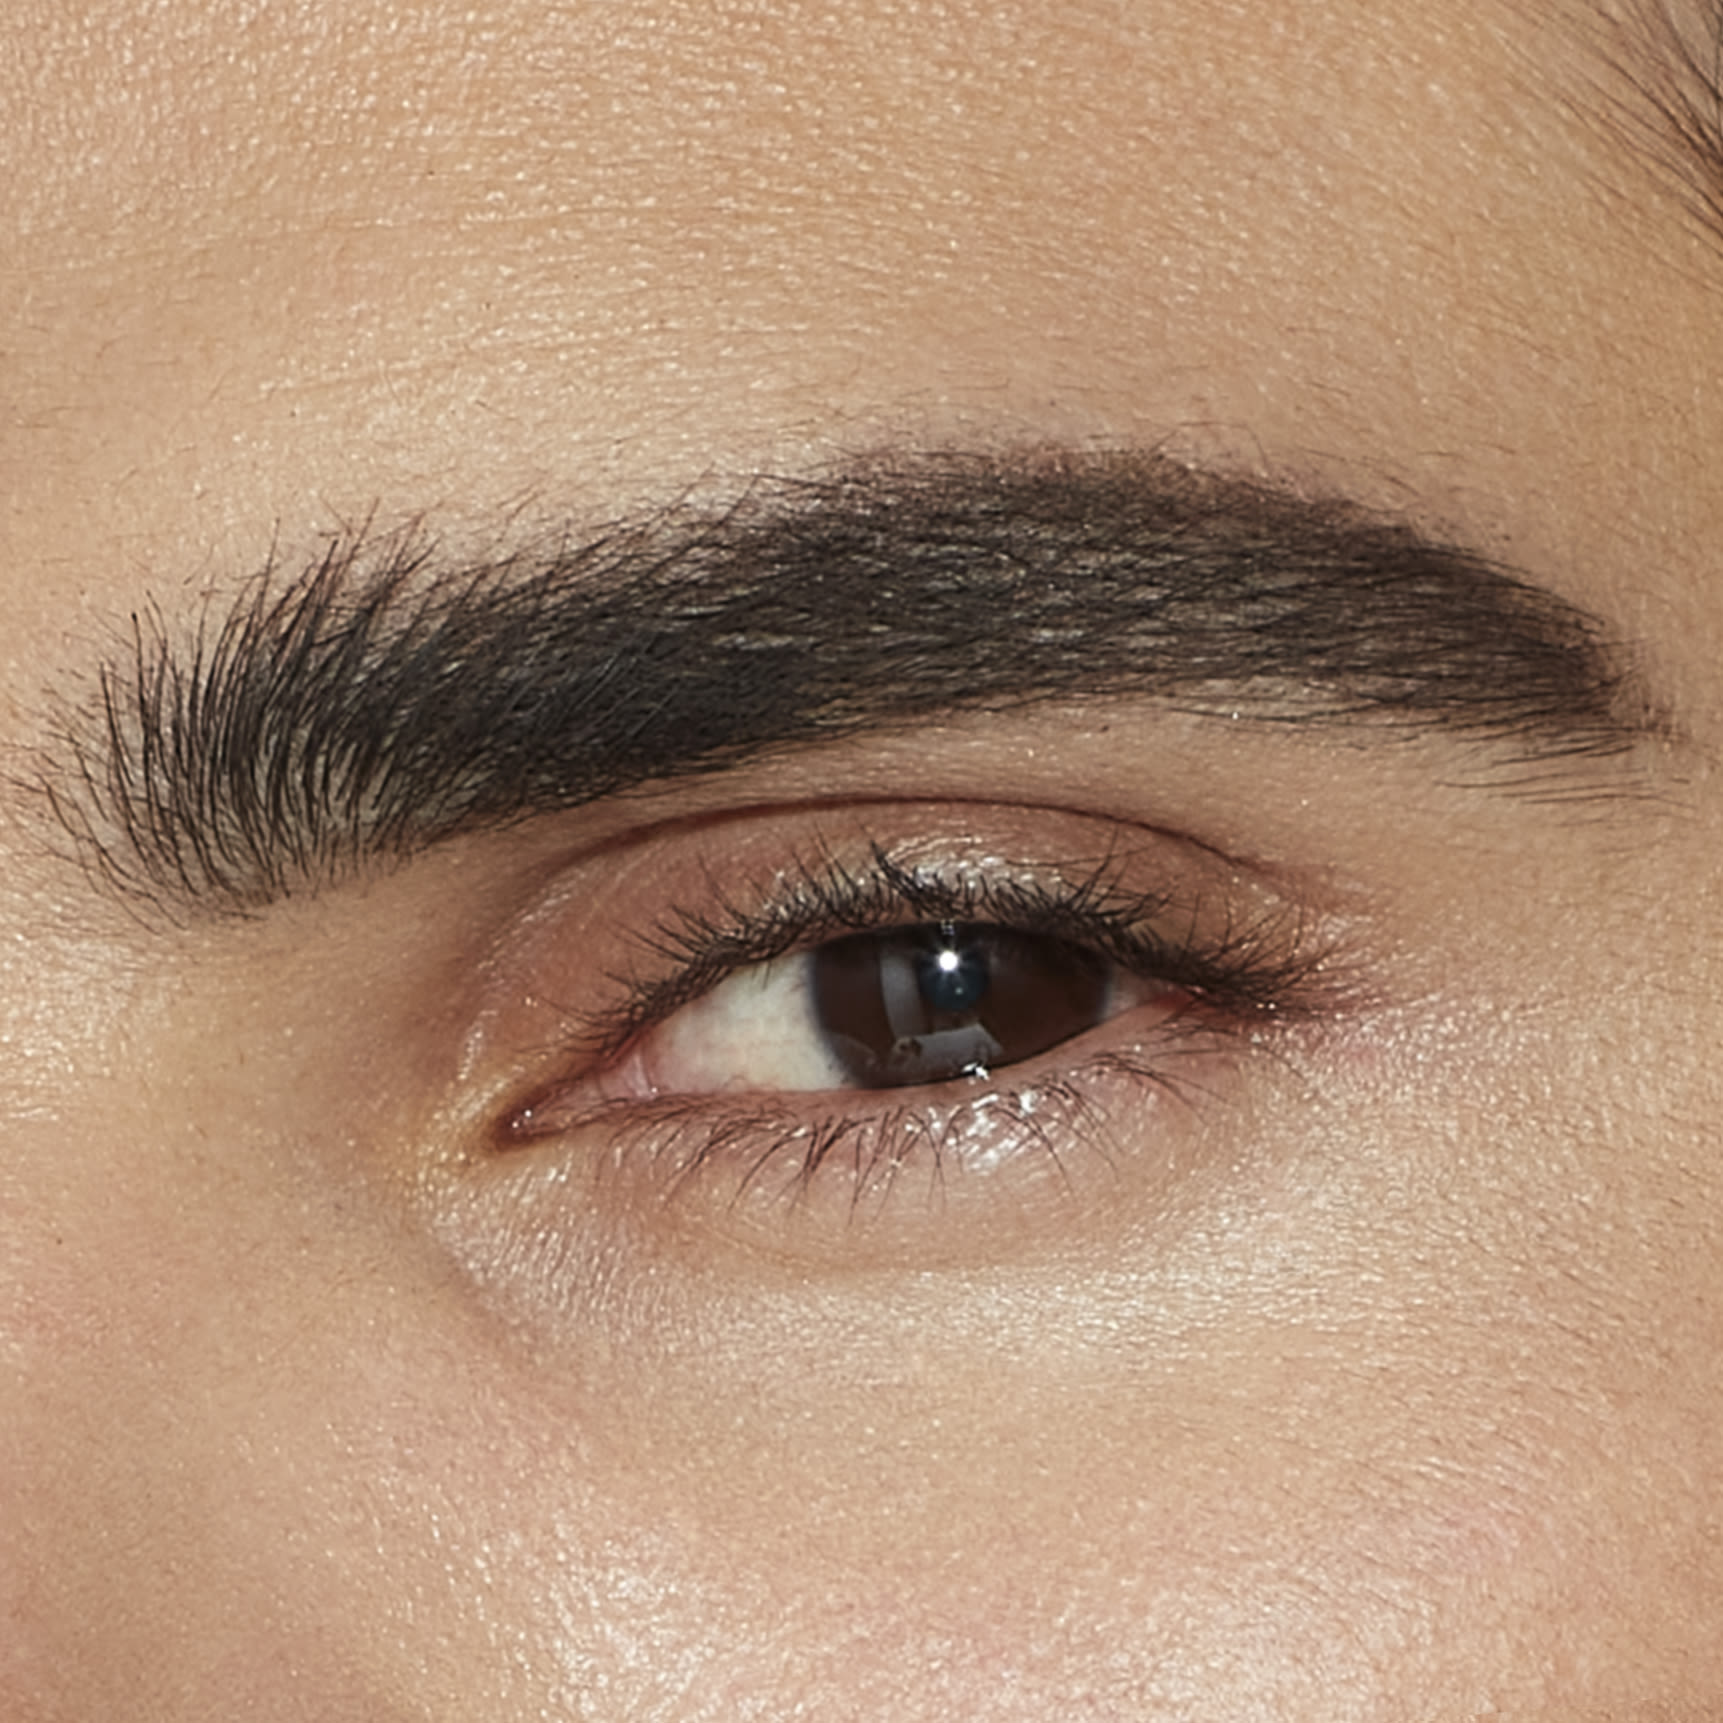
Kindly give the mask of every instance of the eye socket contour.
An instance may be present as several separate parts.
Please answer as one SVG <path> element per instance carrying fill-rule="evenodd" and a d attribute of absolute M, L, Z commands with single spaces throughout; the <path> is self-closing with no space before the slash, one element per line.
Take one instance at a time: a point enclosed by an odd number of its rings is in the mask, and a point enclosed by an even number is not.
<path fill-rule="evenodd" d="M 752 1258 L 808 1262 L 968 1260 L 1091 1224 L 1124 1224 L 1121 1189 L 1159 1185 L 1217 1125 L 1236 1134 L 1241 1083 L 1275 1062 L 1253 1051 L 1269 1032 L 1327 1004 L 1325 920 L 1271 876 L 1174 834 L 1059 809 L 958 803 L 889 803 L 759 809 L 694 826 L 665 826 L 571 864 L 492 956 L 492 999 L 468 1046 L 473 1134 L 451 1171 L 473 1171 L 465 1201 L 519 1203 L 510 1238 L 621 1226 L 629 1238 L 744 1248 Z"/>

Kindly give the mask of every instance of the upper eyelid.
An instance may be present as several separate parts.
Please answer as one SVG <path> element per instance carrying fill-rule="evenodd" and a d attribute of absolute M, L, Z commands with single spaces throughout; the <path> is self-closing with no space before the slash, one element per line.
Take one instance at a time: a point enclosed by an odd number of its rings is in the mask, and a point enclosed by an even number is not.
<path fill-rule="evenodd" d="M 795 891 L 764 899 L 760 910 L 744 911 L 720 893 L 717 914 L 681 911 L 673 924 L 661 922 L 647 949 L 673 967 L 659 978 L 614 977 L 626 991 L 622 1005 L 588 1017 L 579 1040 L 599 1060 L 744 968 L 777 959 L 843 934 L 942 920 L 982 921 L 1044 933 L 1094 947 L 1122 965 L 1142 971 L 1165 970 L 1165 978 L 1242 1007 L 1282 1008 L 1318 958 L 1302 948 L 1288 949 L 1286 928 L 1233 930 L 1223 938 L 1162 937 L 1153 930 L 1178 899 L 1168 890 L 1126 889 L 1112 857 L 1080 876 L 1072 869 L 1049 884 L 1015 875 L 992 881 L 980 870 L 939 872 L 899 862 L 878 843 L 870 846 L 871 875 L 849 871 L 828 857 L 824 873 L 797 862 Z"/>
<path fill-rule="evenodd" d="M 870 850 L 876 874 L 864 881 L 828 859 L 823 876 L 801 859 L 792 864 L 798 895 L 764 895 L 761 910 L 748 911 L 723 894 L 717 898 L 718 913 L 680 911 L 673 924 L 662 921 L 648 944 L 654 955 L 678 967 L 656 982 L 631 981 L 632 1003 L 618 1027 L 631 1034 L 704 992 L 744 966 L 773 960 L 839 935 L 939 919 L 997 919 L 1004 909 L 997 894 L 972 876 L 961 883 L 899 864 L 876 843 Z M 846 910 L 832 888 L 840 880 L 861 888 Z"/>
<path fill-rule="evenodd" d="M 765 939 L 758 923 L 787 880 L 837 859 L 855 873 L 878 852 L 932 880 L 987 878 L 997 905 L 1004 876 L 1073 892 L 1077 881 L 1110 880 L 1105 898 L 1118 923 L 1142 918 L 1174 956 L 1204 945 L 1220 970 L 1207 997 L 1231 1024 L 1307 1023 L 1316 1028 L 1380 1002 L 1395 976 L 1381 967 L 1380 920 L 1395 904 L 1348 870 L 1258 860 L 1128 809 L 1054 800 L 911 794 L 759 799 L 706 808 L 635 802 L 629 826 L 535 847 L 529 893 L 488 938 L 458 1057 L 472 1107 L 484 1110 L 598 1070 L 680 1001 L 692 999 L 743 963 L 818 937 L 818 918 L 780 916 Z M 877 927 L 934 919 L 924 899 L 918 914 L 895 900 L 891 914 L 880 904 Z M 704 964 L 675 936 L 711 922 L 695 947 L 723 943 L 719 961 Z M 1139 976 L 1163 978 L 1116 952 Z M 856 925 L 826 920 L 832 934 Z"/>

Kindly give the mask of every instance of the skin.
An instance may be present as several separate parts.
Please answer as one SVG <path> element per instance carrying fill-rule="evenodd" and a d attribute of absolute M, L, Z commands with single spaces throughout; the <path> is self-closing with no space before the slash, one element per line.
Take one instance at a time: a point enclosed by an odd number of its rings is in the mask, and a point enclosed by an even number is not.
<path fill-rule="evenodd" d="M 1676 716 L 1670 740 L 1610 765 L 1539 768 L 1548 796 L 1481 789 L 1465 749 L 1289 737 L 1138 708 L 1060 707 L 859 740 L 455 844 L 247 921 L 167 923 L 114 902 L 21 788 L 0 811 L 0 1711 L 20 1721 L 127 1718 L 1698 1719 L 1723 1713 L 1723 1310 L 1715 1048 L 1723 1031 L 1720 488 L 1723 263 L 1612 60 L 1625 41 L 1589 5 L 973 4 L 214 7 L 22 4 L 7 23 L 0 268 L 0 726 L 21 777 L 146 597 L 177 615 L 351 523 L 425 521 L 458 551 L 889 447 L 1149 446 L 1389 509 L 1497 555 L 1606 619 Z M 1218 1034 L 1189 1096 L 1114 1096 L 1062 1179 L 1033 1156 L 859 1217 L 837 1183 L 796 1204 L 703 1181 L 678 1198 L 648 1155 L 607 1161 L 602 1131 L 484 1155 L 482 1127 L 546 1074 L 544 998 L 586 997 L 703 870 L 783 867 L 785 832 L 871 833 L 1053 866 L 1095 849 L 1082 821 L 1142 835 L 1143 868 L 1196 879 L 1209 856 L 1331 940 L 1346 981 L 1268 1039 Z"/>

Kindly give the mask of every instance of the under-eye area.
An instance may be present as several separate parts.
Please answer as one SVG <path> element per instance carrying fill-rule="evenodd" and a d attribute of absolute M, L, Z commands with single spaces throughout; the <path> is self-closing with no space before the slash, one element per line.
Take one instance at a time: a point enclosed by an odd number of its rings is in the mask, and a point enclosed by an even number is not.
<path fill-rule="evenodd" d="M 705 1099 L 666 1099 L 543 1122 L 543 1145 L 582 1160 L 582 1174 L 558 1185 L 563 1200 L 581 1184 L 599 1206 L 617 1204 L 686 1236 L 689 1229 L 769 1256 L 925 1263 L 1060 1244 L 1074 1222 L 1091 1222 L 1095 1205 L 1150 1183 L 1162 1187 L 1186 1164 L 1205 1106 L 1226 1105 L 1227 1063 L 1242 1051 L 1234 1037 L 1193 1020 L 1071 1046 L 1013 1076 L 971 1076 L 875 1096 L 827 1096 L 818 1107 L 761 1092 Z"/>

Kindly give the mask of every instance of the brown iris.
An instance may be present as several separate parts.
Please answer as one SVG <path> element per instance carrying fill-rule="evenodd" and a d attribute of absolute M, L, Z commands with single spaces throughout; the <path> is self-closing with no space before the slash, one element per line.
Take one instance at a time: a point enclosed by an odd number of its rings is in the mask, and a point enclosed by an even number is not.
<path fill-rule="evenodd" d="M 982 924 L 942 923 L 841 937 L 811 954 L 814 1012 L 832 1053 L 856 1086 L 876 1088 L 931 1083 L 1021 1061 L 1077 1035 L 1106 1018 L 1113 966 L 1108 960 L 1058 939 Z"/>

